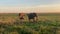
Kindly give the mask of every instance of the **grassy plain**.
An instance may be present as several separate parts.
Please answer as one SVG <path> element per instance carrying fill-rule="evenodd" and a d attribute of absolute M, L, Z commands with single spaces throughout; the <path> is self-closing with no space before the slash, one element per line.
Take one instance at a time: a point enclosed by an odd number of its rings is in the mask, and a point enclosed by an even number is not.
<path fill-rule="evenodd" d="M 32 23 L 28 22 L 27 16 L 25 14 L 25 22 L 24 23 L 20 23 L 20 21 L 18 15 L 19 14 L 11 14 L 7 13 L 9 14 L 0 14 L 0 34 L 60 34 L 60 14 L 38 14 L 38 22 L 36 23 Z"/>

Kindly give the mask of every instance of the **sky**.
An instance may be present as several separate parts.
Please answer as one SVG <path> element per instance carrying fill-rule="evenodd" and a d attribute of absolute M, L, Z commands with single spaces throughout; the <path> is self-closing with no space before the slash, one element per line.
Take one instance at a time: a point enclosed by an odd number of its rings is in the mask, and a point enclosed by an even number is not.
<path fill-rule="evenodd" d="M 51 13 L 49 12 L 53 13 L 51 12 L 55 13 L 53 12 L 59 13 L 60 11 L 60 0 L 0 0 L 0 13 L 13 13 L 26 12 L 24 13 L 28 12 L 32 12 L 45 13 Z"/>

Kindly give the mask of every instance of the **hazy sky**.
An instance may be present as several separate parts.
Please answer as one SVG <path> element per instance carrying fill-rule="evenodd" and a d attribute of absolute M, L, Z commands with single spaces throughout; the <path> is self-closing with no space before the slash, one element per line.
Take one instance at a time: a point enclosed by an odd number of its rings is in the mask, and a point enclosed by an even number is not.
<path fill-rule="evenodd" d="M 0 13 L 6 13 L 10 12 L 11 13 L 15 13 L 23 11 L 23 12 L 27 11 L 31 12 L 29 11 L 34 11 L 38 12 L 36 11 L 44 13 L 42 12 L 60 12 L 60 0 L 0 0 Z"/>
<path fill-rule="evenodd" d="M 53 4 L 60 4 L 60 0 L 0 0 L 0 6 L 19 6 L 17 5 L 22 6 L 30 6 L 41 5 Z"/>

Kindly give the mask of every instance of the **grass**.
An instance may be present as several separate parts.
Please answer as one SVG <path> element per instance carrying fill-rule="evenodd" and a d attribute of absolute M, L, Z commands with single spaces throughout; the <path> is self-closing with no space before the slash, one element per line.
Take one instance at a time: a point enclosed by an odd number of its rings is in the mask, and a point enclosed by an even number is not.
<path fill-rule="evenodd" d="M 25 16 L 25 20 L 24 23 L 20 23 L 18 16 L 19 15 L 16 15 L 12 16 L 14 15 L 7 16 L 9 15 L 4 16 L 4 15 L 0 17 L 0 34 L 60 34 L 59 32 L 60 30 L 60 16 L 38 16 L 38 20 L 39 19 L 37 23 L 32 23 L 28 22 L 27 17 L 28 16 Z"/>

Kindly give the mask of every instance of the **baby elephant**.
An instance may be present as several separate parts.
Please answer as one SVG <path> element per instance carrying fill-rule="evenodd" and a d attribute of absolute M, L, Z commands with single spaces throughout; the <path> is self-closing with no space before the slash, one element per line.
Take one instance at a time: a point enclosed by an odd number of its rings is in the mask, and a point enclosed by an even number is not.
<path fill-rule="evenodd" d="M 19 13 L 19 18 L 21 23 L 24 22 L 24 13 Z"/>

